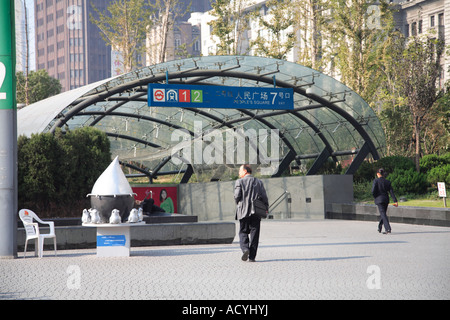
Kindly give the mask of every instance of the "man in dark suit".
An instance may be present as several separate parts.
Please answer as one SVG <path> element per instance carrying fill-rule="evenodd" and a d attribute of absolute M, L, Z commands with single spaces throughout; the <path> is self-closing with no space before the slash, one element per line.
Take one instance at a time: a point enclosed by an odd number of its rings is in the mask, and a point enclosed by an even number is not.
<path fill-rule="evenodd" d="M 242 260 L 254 262 L 258 248 L 260 229 L 260 217 L 252 213 L 252 200 L 254 200 L 258 197 L 268 206 L 268 198 L 263 183 L 258 179 L 251 175 L 252 171 L 251 167 L 245 164 L 240 167 L 239 174 L 239 178 L 236 182 L 234 192 L 234 198 L 237 205 L 235 219 L 240 221 L 239 237 L 240 241 L 240 246 L 243 252 Z"/>
<path fill-rule="evenodd" d="M 389 202 L 389 192 L 394 202 L 394 206 L 396 207 L 398 206 L 398 202 L 396 198 L 390 181 L 384 178 L 384 169 L 380 168 L 377 172 L 377 179 L 374 180 L 372 188 L 372 193 L 373 195 L 380 214 L 380 221 L 378 227 L 378 232 L 381 232 L 383 224 L 385 229 L 384 235 L 385 234 L 391 233 L 391 227 L 387 215 L 387 210 Z"/>

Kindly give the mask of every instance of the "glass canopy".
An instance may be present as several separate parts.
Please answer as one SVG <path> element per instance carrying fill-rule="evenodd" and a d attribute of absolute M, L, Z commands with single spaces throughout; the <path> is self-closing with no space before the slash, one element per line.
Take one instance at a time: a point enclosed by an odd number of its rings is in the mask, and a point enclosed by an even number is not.
<path fill-rule="evenodd" d="M 179 182 L 186 183 L 194 176 L 198 180 L 229 180 L 238 173 L 234 168 L 245 162 L 251 162 L 263 175 L 278 176 L 291 166 L 304 167 L 308 175 L 315 174 L 329 161 L 348 165 L 346 173 L 353 174 L 365 158 L 370 157 L 377 161 L 385 147 L 385 136 L 379 120 L 371 108 L 360 96 L 338 81 L 322 73 L 294 63 L 273 59 L 248 56 L 206 56 L 173 61 L 142 68 L 120 76 L 87 86 L 76 95 L 69 102 L 61 97 L 70 93 L 64 93 L 52 98 L 51 102 L 39 102 L 19 111 L 19 134 L 28 127 L 33 126 L 31 114 L 36 111 L 51 113 L 46 124 L 38 131 L 51 132 L 57 128 L 72 129 L 83 126 L 93 126 L 105 132 L 110 138 L 113 157 L 118 155 L 122 163 L 139 171 L 152 179 L 164 174 L 176 174 Z M 289 110 L 159 107 L 149 107 L 147 101 L 147 86 L 151 83 L 185 84 L 248 87 L 294 88 L 294 110 Z"/>

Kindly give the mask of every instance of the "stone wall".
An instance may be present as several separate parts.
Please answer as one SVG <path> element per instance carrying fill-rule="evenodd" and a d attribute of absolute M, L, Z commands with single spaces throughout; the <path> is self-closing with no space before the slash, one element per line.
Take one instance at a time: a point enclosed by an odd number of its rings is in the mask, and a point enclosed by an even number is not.
<path fill-rule="evenodd" d="M 353 202 L 353 177 L 349 175 L 317 175 L 315 176 L 298 176 L 262 179 L 271 205 L 272 205 L 270 212 L 274 219 L 284 219 L 288 218 L 299 219 L 324 219 L 324 214 L 329 203 L 340 202 Z M 222 220 L 229 221 L 234 220 L 236 206 L 233 193 L 235 181 L 219 182 L 180 184 L 178 188 L 178 210 L 181 214 L 198 216 L 199 221 L 209 221 Z"/>
<path fill-rule="evenodd" d="M 193 223 L 164 223 L 148 224 L 140 226 L 135 226 L 130 229 L 131 247 L 166 245 L 181 245 L 204 244 L 231 244 L 235 238 L 236 232 L 235 222 L 195 222 Z M 58 250 L 69 249 L 96 248 L 96 228 L 80 226 L 61 226 L 55 228 Z M 17 243 L 19 256 L 22 256 L 26 236 L 24 228 L 19 228 L 17 234 Z M 45 240 L 45 248 L 53 251 L 53 239 Z M 27 252 L 34 250 L 34 240 L 30 240 L 28 244 Z M 49 228 L 42 226 L 41 233 L 49 233 Z"/>
<path fill-rule="evenodd" d="M 450 227 L 450 208 L 438 208 L 418 207 L 404 206 L 394 207 L 390 205 L 387 213 L 390 221 L 396 223 L 401 223 L 425 225 L 441 226 Z M 325 219 L 332 219 L 357 220 L 368 221 L 379 221 L 379 215 L 377 206 L 373 204 L 341 203 L 331 203 L 325 213 Z"/>

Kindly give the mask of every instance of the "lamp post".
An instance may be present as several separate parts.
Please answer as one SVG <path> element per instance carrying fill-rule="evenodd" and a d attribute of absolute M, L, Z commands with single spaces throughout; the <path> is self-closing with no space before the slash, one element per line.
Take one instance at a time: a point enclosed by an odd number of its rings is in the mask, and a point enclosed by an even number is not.
<path fill-rule="evenodd" d="M 15 21 L 14 0 L 2 0 L 0 3 L 0 116 L 0 258 L 15 258 L 17 254 L 16 241 L 17 217 L 17 119 L 16 96 L 15 65 Z"/>

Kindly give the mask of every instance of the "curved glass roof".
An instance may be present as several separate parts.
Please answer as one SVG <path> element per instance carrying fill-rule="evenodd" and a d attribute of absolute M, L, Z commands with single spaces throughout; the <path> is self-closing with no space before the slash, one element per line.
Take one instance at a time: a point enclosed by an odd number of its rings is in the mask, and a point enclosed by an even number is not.
<path fill-rule="evenodd" d="M 238 154 L 244 147 L 236 142 L 227 144 L 227 137 L 244 133 L 245 138 L 245 161 L 252 163 L 260 169 L 272 167 L 271 176 L 279 176 L 293 161 L 300 165 L 312 162 L 307 174 L 315 174 L 329 158 L 336 162 L 354 159 L 346 173 L 353 173 L 368 155 L 377 160 L 385 146 L 384 131 L 375 113 L 360 96 L 338 81 L 322 73 L 297 64 L 281 60 L 248 56 L 206 56 L 167 62 L 147 67 L 55 96 L 18 110 L 18 134 L 30 134 L 34 132 L 50 132 L 59 127 L 72 129 L 83 126 L 94 126 L 107 133 L 110 138 L 113 156 L 119 155 L 121 161 L 144 172 L 151 177 L 169 173 L 178 174 L 180 182 L 188 182 L 193 172 L 201 180 L 200 176 L 207 175 L 207 179 L 218 180 L 232 177 L 231 169 L 240 166 Z M 174 84 L 218 85 L 225 86 L 294 88 L 294 110 L 211 109 L 167 107 L 147 107 L 147 84 L 152 83 L 167 83 Z M 250 150 L 258 155 L 253 163 Z M 216 155 L 223 152 L 222 162 Z M 173 150 L 185 146 L 183 152 Z M 274 148 L 277 142 L 280 149 Z"/>

